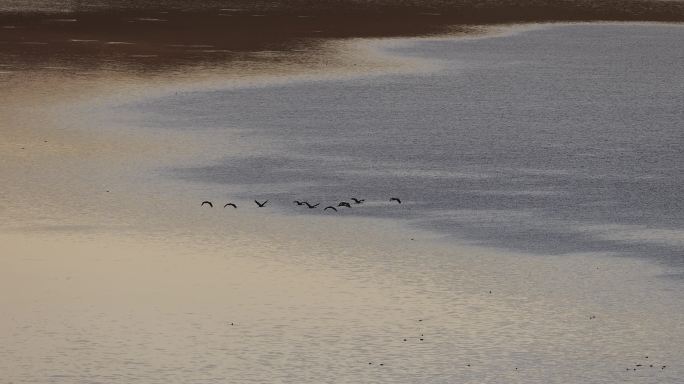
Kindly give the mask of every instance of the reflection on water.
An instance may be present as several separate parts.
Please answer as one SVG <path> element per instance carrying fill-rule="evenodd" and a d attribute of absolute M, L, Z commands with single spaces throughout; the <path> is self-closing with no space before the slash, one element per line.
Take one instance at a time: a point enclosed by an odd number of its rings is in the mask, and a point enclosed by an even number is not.
<path fill-rule="evenodd" d="M 10 382 L 129 383 L 207 382 L 386 383 L 678 383 L 684 375 L 683 305 L 679 280 L 655 278 L 676 269 L 659 267 L 643 260 L 577 254 L 540 256 L 510 252 L 510 247 L 547 253 L 607 249 L 629 254 L 675 256 L 681 247 L 681 211 L 671 194 L 679 191 L 681 92 L 679 28 L 620 26 L 572 26 L 495 39 L 425 42 L 399 49 L 401 54 L 442 59 L 443 71 L 408 75 L 375 77 L 180 94 L 115 109 L 116 120 L 136 128 L 137 135 L 117 124 L 92 111 L 68 110 L 64 123 L 97 135 L 113 124 L 132 138 L 109 149 L 111 156 L 76 156 L 62 164 L 19 168 L 41 191 L 47 185 L 79 203 L 71 215 L 57 215 L 70 199 L 29 200 L 20 211 L 40 210 L 42 220 L 26 224 L 35 230 L 0 233 L 0 373 Z M 329 202 L 367 197 L 364 204 L 333 216 L 294 211 L 294 196 Z M 255 197 L 272 199 L 270 208 L 225 210 L 198 206 L 201 200 Z M 431 234 L 396 224 L 400 218 L 432 231 L 506 248 L 506 253 L 434 240 Z M 157 165 L 189 157 L 195 160 L 160 177 L 142 157 Z M 120 231 L 104 231 L 108 210 L 125 218 Z M 13 206 L 23 180 L 16 176 L 4 198 Z M 172 148 L 189 155 L 161 156 L 143 141 L 151 137 L 157 151 Z M 390 218 L 344 220 L 343 215 Z M 388 204 L 390 195 L 402 197 L 403 204 Z M 105 146 L 87 146 L 91 152 L 107 151 Z"/>
<path fill-rule="evenodd" d="M 324 238 L 325 229 L 297 235 L 301 222 L 289 222 L 287 227 L 274 221 L 260 226 L 258 236 L 249 233 L 231 238 L 228 251 L 209 247 L 200 253 L 177 254 L 172 240 L 165 247 L 131 246 L 125 239 L 101 237 L 65 245 L 63 240 L 33 236 L 31 247 L 68 250 L 57 258 L 45 251 L 6 261 L 13 275 L 0 271 L 0 285 L 22 287 L 22 293 L 0 298 L 11 314 L 0 316 L 1 368 L 14 381 L 119 382 L 138 381 L 149 383 L 180 381 L 261 383 L 266 382 L 413 382 L 444 383 L 459 382 L 584 383 L 643 382 L 676 383 L 683 372 L 678 357 L 683 353 L 681 339 L 682 301 L 670 292 L 672 281 L 648 279 L 653 267 L 590 255 L 557 258 L 493 254 L 478 249 L 433 247 L 385 235 L 364 224 L 337 226 L 334 238 Z M 218 227 L 206 235 L 215 236 L 224 230 Z M 250 221 L 242 215 L 231 218 Z"/>
<path fill-rule="evenodd" d="M 192 66 L 220 65 L 236 60 L 235 52 L 274 51 L 276 61 L 286 52 L 297 59 L 297 50 L 309 47 L 320 39 L 328 38 L 414 36 L 454 31 L 456 24 L 462 26 L 532 21 L 585 20 L 627 20 L 684 21 L 684 3 L 659 1 L 616 1 L 598 4 L 589 0 L 578 0 L 569 2 L 545 1 L 519 1 L 514 5 L 504 2 L 465 1 L 461 3 L 421 1 L 415 4 L 396 4 L 383 1 L 271 1 L 219 0 L 214 1 L 160 0 L 134 1 L 123 0 L 79 1 L 24 1 L 0 0 L 0 63 L 12 63 L 28 69 L 36 69 L 46 65 L 69 64 L 84 70 L 120 71 L 154 73 L 167 72 Z M 183 46 L 209 45 L 217 48 L 207 52 L 187 51 Z M 135 44 L 109 44 L 105 41 L 130 42 Z M 158 59 L 152 60 L 135 60 L 141 57 Z M 73 42 L 92 42 L 74 46 Z"/>
<path fill-rule="evenodd" d="M 239 133 L 239 142 L 255 150 L 249 155 L 230 153 L 234 142 L 226 143 L 225 159 L 214 164 L 179 170 L 177 175 L 192 181 L 246 186 L 244 190 L 275 200 L 290 201 L 295 197 L 334 202 L 356 195 L 381 202 L 396 194 L 408 202 L 399 209 L 389 204 L 368 204 L 344 213 L 408 219 L 423 227 L 486 244 L 541 253 L 608 251 L 662 259 L 675 264 L 684 263 L 681 239 L 684 235 L 684 208 L 680 197 L 684 193 L 682 122 L 684 118 L 684 81 L 679 64 L 684 58 L 680 46 L 684 31 L 681 27 L 649 26 L 592 26 L 580 25 L 529 32 L 520 37 L 458 41 L 432 41 L 401 49 L 396 53 L 439 59 L 446 69 L 426 76 L 392 76 L 191 93 L 170 97 L 143 105 L 144 124 L 187 130 L 215 130 L 212 140 L 221 140 L 222 132 Z"/>

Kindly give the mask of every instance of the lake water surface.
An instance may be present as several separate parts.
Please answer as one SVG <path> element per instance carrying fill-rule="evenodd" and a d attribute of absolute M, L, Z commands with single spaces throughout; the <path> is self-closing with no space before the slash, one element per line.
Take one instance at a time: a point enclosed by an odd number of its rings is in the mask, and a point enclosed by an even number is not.
<path fill-rule="evenodd" d="M 78 126 L 91 135 L 116 126 L 132 148 L 126 153 L 109 142 L 75 155 L 64 165 L 41 167 L 36 189 L 61 189 L 79 204 L 67 218 L 77 225 L 88 216 L 97 227 L 78 241 L 57 231 L 0 234 L 12 251 L 0 260 L 0 321 L 0 378 L 8 382 L 139 383 L 680 383 L 684 373 L 684 297 L 679 277 L 684 259 L 683 161 L 684 27 L 663 25 L 581 24 L 514 29 L 515 33 L 471 39 L 441 38 L 372 42 L 397 59 L 430 64 L 411 72 L 261 81 L 261 85 L 187 90 L 125 102 L 85 103 L 83 110 L 67 102 L 58 108 L 66 126 Z M 319 208 L 355 197 L 368 201 L 333 213 Z M 294 206 L 294 198 L 322 203 L 317 210 Z M 103 211 L 112 211 L 120 226 L 106 228 Z M 272 201 L 264 210 L 251 203 L 254 198 Z M 237 201 L 239 209 L 220 207 L 226 201 Z M 215 208 L 199 207 L 204 199 L 214 200 Z M 108 157 L 85 156 L 96 151 L 111 152 Z M 393 195 L 402 199 L 401 205 L 388 201 Z M 159 145 L 134 146 L 135 140 Z"/>
<path fill-rule="evenodd" d="M 193 182 L 225 185 L 226 190 L 248 199 L 256 195 L 286 204 L 297 198 L 328 204 L 359 196 L 368 200 L 364 205 L 344 210 L 343 214 L 398 218 L 425 229 L 475 243 L 536 253 L 606 252 L 651 258 L 681 267 L 684 262 L 684 129 L 684 71 L 684 27 L 662 25 L 582 24 L 532 30 L 504 37 L 461 40 L 428 39 L 387 48 L 392 54 L 435 60 L 442 69 L 425 74 L 361 77 L 351 80 L 324 80 L 261 87 L 185 93 L 137 105 L 143 111 L 141 124 L 179 130 L 211 132 L 216 141 L 226 140 L 225 155 L 211 163 L 177 169 L 175 175 Z M 401 208 L 388 203 L 389 196 L 401 197 Z M 249 148 L 249 153 L 234 151 L 236 147 Z M 314 211 L 300 210 L 292 212 L 310 214 Z"/>

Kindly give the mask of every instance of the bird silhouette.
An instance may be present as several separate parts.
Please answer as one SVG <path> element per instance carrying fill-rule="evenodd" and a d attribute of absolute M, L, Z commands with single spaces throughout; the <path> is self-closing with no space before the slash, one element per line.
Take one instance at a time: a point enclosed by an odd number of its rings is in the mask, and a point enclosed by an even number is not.
<path fill-rule="evenodd" d="M 254 201 L 258 206 L 259 207 L 264 207 L 269 201 L 267 200 L 262 203 L 258 202 L 260 201 L 255 200 Z"/>
<path fill-rule="evenodd" d="M 364 200 L 366 199 L 361 199 L 353 198 L 352 196 L 351 200 L 356 204 L 360 204 L 366 201 Z"/>
<path fill-rule="evenodd" d="M 330 209 L 335 210 L 333 211 L 337 212 L 337 209 L 336 208 L 332 206 L 327 206 L 329 207 L 324 208 L 324 211 Z"/>
<path fill-rule="evenodd" d="M 236 204 L 232 203 L 228 203 L 224 205 L 224 209 L 225 208 L 229 206 L 232 206 L 233 208 L 237 208 Z"/>
<path fill-rule="evenodd" d="M 338 205 L 338 207 L 342 207 L 342 206 L 346 207 L 351 208 L 351 205 L 347 202 L 340 202 Z"/>
<path fill-rule="evenodd" d="M 320 205 L 320 203 L 313 204 L 313 205 L 307 202 L 304 202 L 305 205 L 310 209 L 316 208 L 316 207 Z"/>
<path fill-rule="evenodd" d="M 393 197 L 388 201 L 392 202 L 390 201 L 395 201 L 400 204 L 402 203 L 400 199 L 395 197 Z"/>
<path fill-rule="evenodd" d="M 201 204 L 201 206 L 204 206 L 206 204 L 213 208 L 213 206 L 212 202 L 208 201 L 203 201 Z"/>
<path fill-rule="evenodd" d="M 295 199 L 294 203 L 299 206 L 303 205 L 306 203 L 301 201 L 296 200 Z"/>

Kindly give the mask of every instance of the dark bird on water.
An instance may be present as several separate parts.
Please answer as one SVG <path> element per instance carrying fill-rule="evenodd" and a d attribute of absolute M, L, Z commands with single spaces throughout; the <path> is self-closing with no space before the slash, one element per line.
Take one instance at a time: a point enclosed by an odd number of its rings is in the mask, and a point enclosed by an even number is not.
<path fill-rule="evenodd" d="M 208 201 L 203 201 L 201 204 L 201 206 L 204 206 L 206 204 L 213 208 L 213 206 L 212 202 Z"/>
<path fill-rule="evenodd" d="M 304 202 L 305 205 L 310 209 L 316 208 L 316 207 L 320 205 L 320 203 L 313 204 L 313 205 L 307 202 Z"/>
<path fill-rule="evenodd" d="M 294 203 L 299 206 L 303 205 L 307 202 L 303 202 L 301 201 L 295 200 Z"/>
<path fill-rule="evenodd" d="M 336 208 L 332 206 L 327 206 L 329 207 L 324 208 L 324 211 L 330 209 L 331 209 L 336 212 L 337 212 L 337 209 Z"/>
<path fill-rule="evenodd" d="M 258 206 L 259 207 L 264 207 L 269 201 L 267 200 L 262 203 L 258 202 L 260 201 L 255 200 L 254 201 Z"/>
<path fill-rule="evenodd" d="M 400 199 L 395 197 L 393 197 L 388 201 L 392 202 L 390 201 L 395 201 L 400 204 L 402 203 Z"/>
<path fill-rule="evenodd" d="M 366 199 L 361 199 L 353 198 L 352 196 L 351 200 L 356 204 L 360 204 L 364 202 L 365 200 Z"/>
<path fill-rule="evenodd" d="M 237 208 L 236 204 L 232 203 L 228 203 L 224 205 L 224 209 L 225 208 L 229 206 L 232 206 L 233 208 Z"/>
<path fill-rule="evenodd" d="M 347 202 L 340 202 L 338 205 L 338 207 L 342 207 L 342 206 L 346 207 L 351 208 L 351 205 Z"/>

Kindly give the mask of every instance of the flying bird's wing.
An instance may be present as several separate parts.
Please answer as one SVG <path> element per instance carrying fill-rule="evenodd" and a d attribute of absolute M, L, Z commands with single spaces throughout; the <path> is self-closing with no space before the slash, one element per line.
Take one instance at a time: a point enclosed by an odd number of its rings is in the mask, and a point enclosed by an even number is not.
<path fill-rule="evenodd" d="M 207 204 L 211 207 L 213 207 L 213 204 L 209 201 L 203 201 L 201 204 L 202 207 L 203 205 Z"/>

